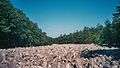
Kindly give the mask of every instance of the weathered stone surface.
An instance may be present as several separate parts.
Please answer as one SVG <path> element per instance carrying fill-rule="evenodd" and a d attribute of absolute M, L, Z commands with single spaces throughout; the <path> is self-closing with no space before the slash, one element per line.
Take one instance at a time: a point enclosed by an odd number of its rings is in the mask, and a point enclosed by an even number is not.
<path fill-rule="evenodd" d="M 65 44 L 57 45 L 59 44 L 55 44 L 51 46 L 29 47 L 23 48 L 5 49 L 0 49 L 0 68 L 119 68 L 120 63 L 119 56 L 120 54 L 119 49 L 113 48 L 101 47 L 94 44 Z M 118 54 L 117 55 L 117 56 L 114 55 Z M 115 59 L 116 57 L 117 59 L 117 60 Z"/>

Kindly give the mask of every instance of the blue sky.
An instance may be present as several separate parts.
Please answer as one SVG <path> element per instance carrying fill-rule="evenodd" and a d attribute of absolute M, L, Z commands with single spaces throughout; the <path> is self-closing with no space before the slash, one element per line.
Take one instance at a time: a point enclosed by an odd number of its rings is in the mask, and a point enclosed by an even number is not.
<path fill-rule="evenodd" d="M 112 12 L 114 11 L 116 5 L 118 4 L 119 0 L 11 0 L 12 4 L 17 8 L 21 9 L 32 21 L 38 23 L 39 27 L 45 32 L 46 32 L 48 36 L 55 37 L 59 36 L 61 34 L 67 34 L 73 32 L 77 31 L 75 30 L 80 30 L 85 26 L 94 26 L 98 23 L 104 24 L 105 19 L 109 18 L 110 20 L 112 16 Z"/>

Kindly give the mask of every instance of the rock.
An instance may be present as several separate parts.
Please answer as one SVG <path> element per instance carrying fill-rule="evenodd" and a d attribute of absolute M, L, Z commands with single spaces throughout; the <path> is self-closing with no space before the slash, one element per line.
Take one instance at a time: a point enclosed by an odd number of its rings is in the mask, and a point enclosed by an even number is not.
<path fill-rule="evenodd" d="M 112 57 L 106 55 L 109 55 L 105 53 L 107 53 L 107 52 L 103 53 L 102 51 L 104 50 L 105 51 L 104 47 L 98 46 L 94 44 L 65 44 L 57 45 L 59 44 L 55 44 L 51 46 L 47 46 L 31 47 L 21 48 L 7 49 L 3 49 L 5 50 L 0 49 L 0 68 L 94 68 L 120 68 L 120 60 L 115 60 L 112 55 L 112 53 L 116 53 L 118 51 L 114 52 L 108 52 Z M 109 49 L 108 47 L 106 51 L 109 51 Z M 119 54 L 118 52 L 117 54 Z"/>
<path fill-rule="evenodd" d="M 8 68 L 17 68 L 15 63 L 11 63 L 11 61 L 8 65 Z"/>

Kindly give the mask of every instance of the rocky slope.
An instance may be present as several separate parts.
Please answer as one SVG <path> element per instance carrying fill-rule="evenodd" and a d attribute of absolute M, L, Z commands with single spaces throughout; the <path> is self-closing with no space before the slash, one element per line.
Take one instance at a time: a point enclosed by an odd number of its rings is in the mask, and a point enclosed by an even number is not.
<path fill-rule="evenodd" d="M 50 46 L 30 47 L 23 48 L 5 49 L 0 49 L 0 68 L 120 68 L 120 50 L 117 48 L 100 47 L 100 46 L 93 44 L 63 44 L 57 45 L 59 44 L 55 44 Z"/>

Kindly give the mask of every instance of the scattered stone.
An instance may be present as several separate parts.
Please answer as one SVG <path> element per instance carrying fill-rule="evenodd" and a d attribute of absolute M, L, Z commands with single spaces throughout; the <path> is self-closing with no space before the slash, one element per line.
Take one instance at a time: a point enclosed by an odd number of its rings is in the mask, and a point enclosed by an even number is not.
<path fill-rule="evenodd" d="M 118 54 L 116 50 L 115 51 L 113 50 L 118 48 L 113 48 L 103 47 L 93 44 L 65 44 L 57 45 L 59 44 L 55 44 L 51 46 L 47 46 L 31 47 L 20 48 L 8 49 L 0 49 L 0 68 L 120 68 L 120 59 L 115 60 L 114 57 L 114 55 L 116 59 L 118 57 L 119 54 L 120 56 L 120 51 Z M 117 53 L 117 57 L 116 56 Z"/>

